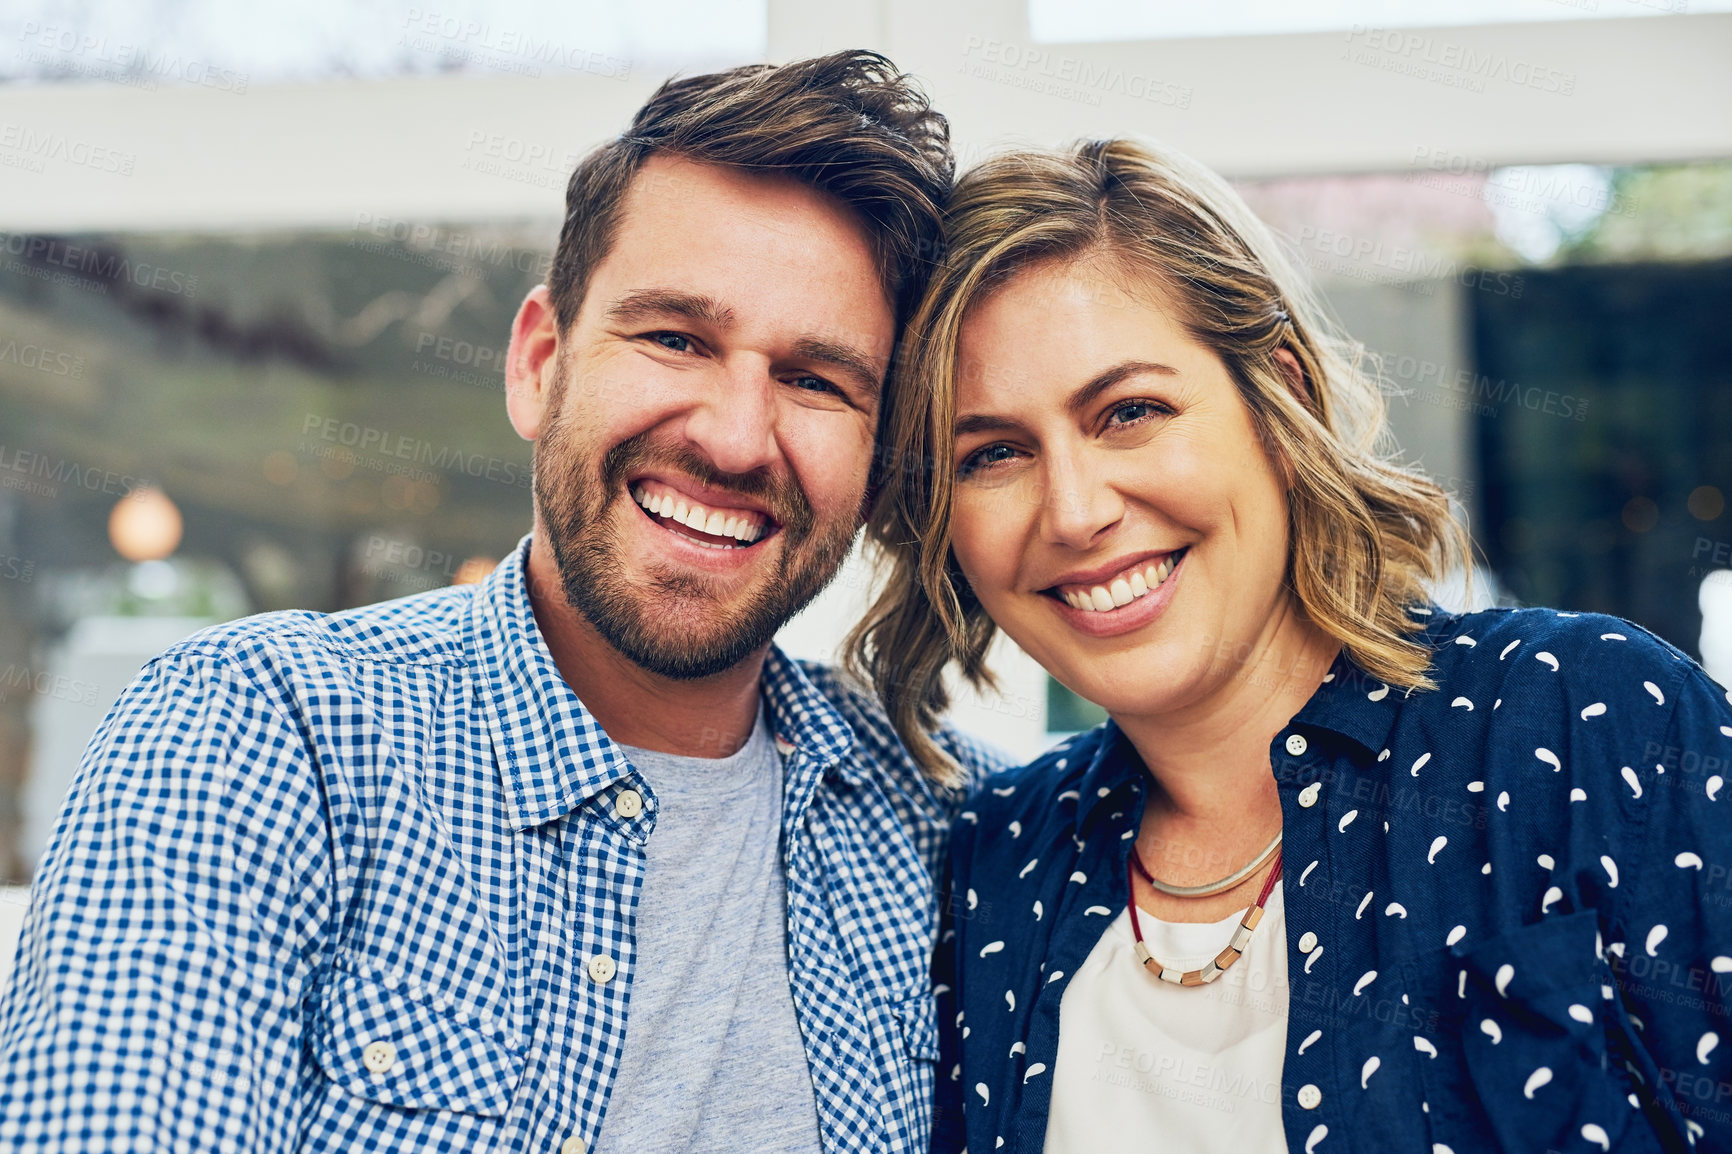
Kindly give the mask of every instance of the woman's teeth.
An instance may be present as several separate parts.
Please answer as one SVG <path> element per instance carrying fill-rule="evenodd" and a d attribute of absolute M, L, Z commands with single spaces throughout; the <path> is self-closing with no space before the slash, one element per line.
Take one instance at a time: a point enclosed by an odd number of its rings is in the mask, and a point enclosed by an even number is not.
<path fill-rule="evenodd" d="M 1061 588 L 1058 594 L 1072 607 L 1085 612 L 1105 612 L 1124 606 L 1158 588 L 1170 576 L 1185 551 L 1181 550 L 1166 556 L 1161 562 L 1130 570 L 1119 575 L 1106 584 L 1087 588 L 1077 587 Z"/>

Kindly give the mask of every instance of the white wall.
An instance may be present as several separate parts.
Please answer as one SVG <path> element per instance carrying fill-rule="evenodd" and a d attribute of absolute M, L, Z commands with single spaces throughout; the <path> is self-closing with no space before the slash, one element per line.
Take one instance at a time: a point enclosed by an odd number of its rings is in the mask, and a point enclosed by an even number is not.
<path fill-rule="evenodd" d="M 949 719 L 960 728 L 1026 761 L 1046 747 L 1046 675 L 1040 666 L 1002 635 L 988 657 L 1000 683 L 996 692 L 978 693 L 964 686 L 956 691 Z M 852 626 L 862 618 L 871 600 L 874 576 L 857 546 L 833 584 L 778 633 L 777 643 L 794 656 L 840 664 L 842 657 L 841 641 Z"/>
<path fill-rule="evenodd" d="M 0 994 L 3 994 L 14 967 L 17 942 L 27 907 L 29 891 L 27 887 L 0 887 Z"/>
<path fill-rule="evenodd" d="M 877 47 L 923 79 L 952 124 L 964 163 L 1008 141 L 1055 143 L 1081 135 L 1139 132 L 1157 136 L 1233 176 L 1401 170 L 1430 155 L 1478 166 L 1569 161 L 1622 162 L 1732 156 L 1732 15 L 1701 15 L 1423 30 L 1431 46 L 1411 54 L 1350 33 L 1041 46 L 1031 44 L 1020 0 L 865 0 L 845 6 L 770 0 L 769 55 L 778 60 L 851 45 Z M 498 140 L 569 156 L 619 131 L 660 77 L 636 68 L 624 80 L 586 74 L 537 79 L 474 75 L 255 87 L 241 95 L 204 88 L 133 88 L 61 84 L 0 87 L 0 127 L 97 145 L 133 158 L 130 176 L 51 159 L 40 173 L 0 166 L 0 229 L 85 230 L 351 227 L 359 216 L 424 220 L 550 219 L 560 212 L 560 168 L 518 163 L 490 173 L 477 163 Z M 1500 75 L 1549 78 L 1541 88 L 1494 77 L 1473 92 L 1474 71 L 1442 69 L 1449 84 L 1402 74 L 1425 55 L 1493 61 Z"/>

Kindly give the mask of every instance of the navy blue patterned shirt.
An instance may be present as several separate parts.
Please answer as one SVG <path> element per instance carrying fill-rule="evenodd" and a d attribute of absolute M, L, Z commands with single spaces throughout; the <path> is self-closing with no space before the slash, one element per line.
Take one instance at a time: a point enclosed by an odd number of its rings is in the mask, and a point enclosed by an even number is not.
<path fill-rule="evenodd" d="M 257 616 L 200 632 L 151 661 L 120 698 L 91 741 L 33 885 L 13 978 L 0 999 L 0 1151 L 527 1151 L 583 1154 L 598 1142 L 619 1068 L 634 977 L 659 960 L 638 951 L 638 902 L 661 801 L 556 670 L 524 590 L 528 536 L 487 580 L 333 615 L 293 612 Z M 768 722 L 785 759 L 781 844 L 786 879 L 788 976 L 827 1152 L 905 1154 L 926 1149 L 937 1045 L 928 967 L 939 918 L 936 875 L 960 796 L 928 784 L 872 700 L 823 667 L 793 662 L 772 648 L 761 681 Z M 990 754 L 948 730 L 939 739 L 976 778 L 998 765 Z"/>
<path fill-rule="evenodd" d="M 1480 1154 L 1485 1151 L 1732 1150 L 1732 775 L 1732 697 L 1680 652 L 1624 620 L 1541 610 L 1495 610 L 1459 616 L 1432 610 L 1424 642 L 1434 647 L 1434 691 L 1393 691 L 1339 656 L 1323 684 L 1269 745 L 1284 818 L 1284 895 L 1290 989 L 1280 1108 L 1289 1150 L 1311 1154 Z M 1025 1154 L 1043 1149 L 1067 976 L 1075 974 L 1127 900 L 1127 861 L 1145 804 L 1147 775 L 1129 742 L 1111 722 L 987 783 L 959 818 L 952 840 L 952 890 L 937 963 L 942 1048 L 936 1149 Z"/>

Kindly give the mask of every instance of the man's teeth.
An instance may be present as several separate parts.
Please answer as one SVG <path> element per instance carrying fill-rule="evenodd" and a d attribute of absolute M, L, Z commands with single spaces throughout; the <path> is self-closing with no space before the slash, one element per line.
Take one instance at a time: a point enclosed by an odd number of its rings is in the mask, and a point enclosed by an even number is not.
<path fill-rule="evenodd" d="M 1118 576 L 1105 585 L 1097 585 L 1086 590 L 1075 588 L 1059 590 L 1063 599 L 1074 608 L 1087 612 L 1104 612 L 1126 605 L 1156 589 L 1170 576 L 1181 554 L 1174 552 L 1157 564 L 1151 564 Z"/>
<path fill-rule="evenodd" d="M 754 542 L 764 534 L 765 522 L 761 517 L 750 514 L 728 514 L 710 509 L 677 495 L 665 494 L 655 495 L 640 486 L 633 489 L 632 494 L 636 502 L 651 513 L 712 536 L 727 536 L 748 544 Z"/>

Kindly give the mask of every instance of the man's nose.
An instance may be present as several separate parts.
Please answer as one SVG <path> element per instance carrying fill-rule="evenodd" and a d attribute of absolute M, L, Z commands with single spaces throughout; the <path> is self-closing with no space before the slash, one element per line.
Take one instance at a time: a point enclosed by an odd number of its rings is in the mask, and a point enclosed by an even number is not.
<path fill-rule="evenodd" d="M 769 375 L 766 365 L 730 365 L 687 416 L 685 436 L 721 473 L 746 474 L 773 464 L 779 455 L 775 431 L 777 381 Z"/>

